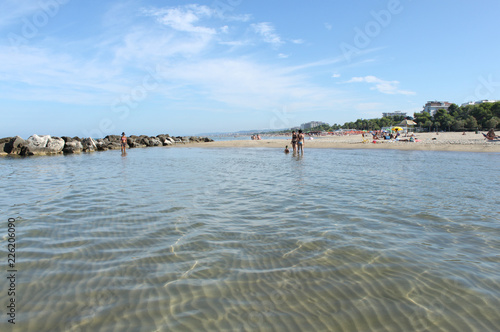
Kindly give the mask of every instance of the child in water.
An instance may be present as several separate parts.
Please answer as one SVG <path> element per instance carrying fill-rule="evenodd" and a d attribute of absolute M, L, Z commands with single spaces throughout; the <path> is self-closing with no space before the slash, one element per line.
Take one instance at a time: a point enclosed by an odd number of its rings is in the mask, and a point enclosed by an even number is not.
<path fill-rule="evenodd" d="M 288 144 L 285 148 L 284 153 L 287 154 L 289 153 Z"/>

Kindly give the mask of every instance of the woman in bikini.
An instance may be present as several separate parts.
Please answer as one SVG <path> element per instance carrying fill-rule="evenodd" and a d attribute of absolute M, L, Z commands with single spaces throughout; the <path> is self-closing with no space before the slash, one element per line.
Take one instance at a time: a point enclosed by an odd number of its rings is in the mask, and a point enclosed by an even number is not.
<path fill-rule="evenodd" d="M 298 138 L 297 147 L 298 152 L 303 154 L 303 149 L 304 139 L 305 137 L 301 130 L 299 130 Z"/>
<path fill-rule="evenodd" d="M 121 152 L 124 153 L 125 153 L 127 142 L 127 137 L 126 137 L 124 132 L 122 132 L 121 141 Z"/>
<path fill-rule="evenodd" d="M 292 143 L 293 154 L 295 154 L 297 150 L 298 135 L 297 134 L 295 131 L 292 131 L 292 138 L 291 145 Z"/>

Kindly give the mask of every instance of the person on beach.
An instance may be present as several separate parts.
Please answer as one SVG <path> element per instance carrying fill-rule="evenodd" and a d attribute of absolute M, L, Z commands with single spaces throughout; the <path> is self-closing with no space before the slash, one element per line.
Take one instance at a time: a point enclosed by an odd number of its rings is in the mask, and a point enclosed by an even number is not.
<path fill-rule="evenodd" d="M 497 138 L 493 128 L 491 128 L 485 136 L 486 138 L 490 140 L 495 140 L 493 139 Z"/>
<path fill-rule="evenodd" d="M 126 152 L 127 138 L 128 137 L 126 137 L 124 132 L 122 132 L 121 141 L 121 152 L 124 153 Z"/>
<path fill-rule="evenodd" d="M 288 144 L 285 148 L 284 153 L 287 154 L 290 152 L 288 148 Z"/>
<path fill-rule="evenodd" d="M 297 152 L 303 154 L 303 148 L 305 137 L 305 136 L 302 131 L 303 130 L 299 130 L 298 134 L 297 147 Z"/>
<path fill-rule="evenodd" d="M 295 131 L 292 131 L 292 138 L 291 142 L 293 151 L 293 154 L 295 154 L 297 150 L 298 135 L 297 134 Z"/>

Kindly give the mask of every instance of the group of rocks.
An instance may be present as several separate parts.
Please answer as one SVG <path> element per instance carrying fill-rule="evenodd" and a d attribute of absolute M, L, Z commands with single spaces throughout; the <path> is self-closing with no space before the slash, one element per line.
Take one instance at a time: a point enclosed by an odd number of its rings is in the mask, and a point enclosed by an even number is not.
<path fill-rule="evenodd" d="M 102 139 L 98 139 L 73 137 L 55 137 L 48 135 L 40 136 L 34 135 L 25 140 L 18 136 L 14 137 L 8 137 L 0 139 L 0 155 L 18 155 L 22 156 L 60 154 L 61 153 L 68 154 L 86 152 L 101 151 L 117 149 L 121 149 L 121 137 L 118 135 L 109 135 Z M 170 137 L 167 133 L 162 135 L 152 136 L 143 135 L 139 136 L 134 135 L 127 137 L 127 148 L 151 147 L 160 146 L 171 146 L 180 143 L 189 143 L 210 142 L 214 140 L 206 137 Z"/>

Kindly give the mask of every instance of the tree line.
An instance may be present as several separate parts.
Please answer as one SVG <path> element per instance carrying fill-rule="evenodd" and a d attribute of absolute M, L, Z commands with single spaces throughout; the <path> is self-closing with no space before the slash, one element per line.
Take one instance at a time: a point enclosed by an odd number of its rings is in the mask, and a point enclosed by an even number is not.
<path fill-rule="evenodd" d="M 488 130 L 492 128 L 497 129 L 500 125 L 500 102 L 493 103 L 484 103 L 473 105 L 459 106 L 453 103 L 447 110 L 443 109 L 437 110 L 433 116 L 425 112 L 417 113 L 414 114 L 414 121 L 421 127 L 430 130 L 458 131 L 467 130 Z"/>
<path fill-rule="evenodd" d="M 471 105 L 459 106 L 455 104 L 451 104 L 447 110 L 443 109 L 438 110 L 432 115 L 426 112 L 414 113 L 414 117 L 408 116 L 390 116 L 373 119 L 359 119 L 353 122 L 347 122 L 342 125 L 338 124 L 324 124 L 307 131 L 333 131 L 341 129 L 372 130 L 379 130 L 385 127 L 390 127 L 395 126 L 405 119 L 413 120 L 418 124 L 413 127 L 419 127 L 426 131 L 470 131 L 496 129 L 500 129 L 500 101 L 493 103 L 483 103 L 475 105 Z"/>

